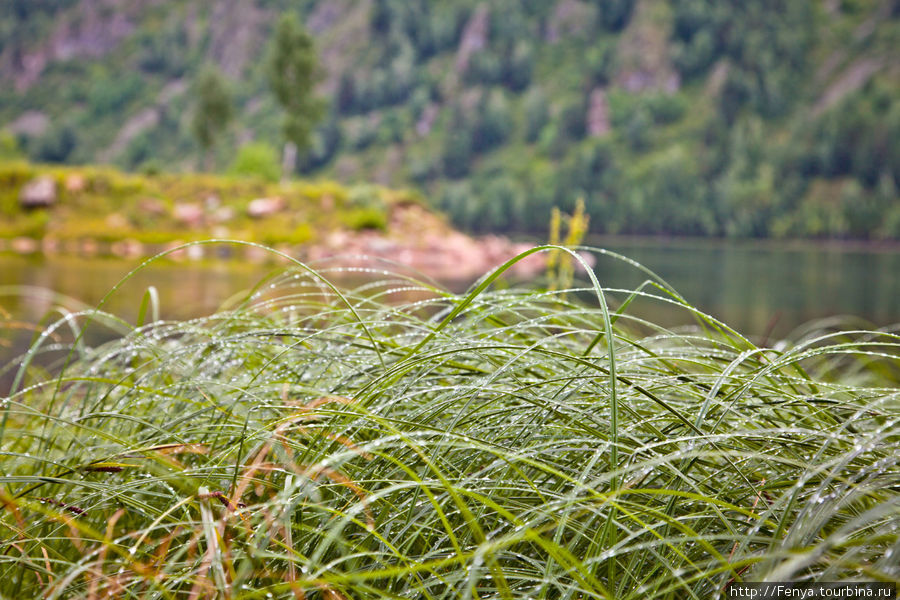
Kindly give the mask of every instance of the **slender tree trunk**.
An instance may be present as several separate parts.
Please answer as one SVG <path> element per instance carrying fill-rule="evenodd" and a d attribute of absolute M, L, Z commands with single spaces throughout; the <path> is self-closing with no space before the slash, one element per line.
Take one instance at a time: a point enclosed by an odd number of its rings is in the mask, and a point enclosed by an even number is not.
<path fill-rule="evenodd" d="M 213 170 L 213 153 L 211 148 L 209 148 L 204 151 L 203 164 L 203 170 L 207 173 L 211 173 Z"/>
<path fill-rule="evenodd" d="M 289 141 L 284 144 L 282 163 L 282 183 L 288 181 L 293 174 L 296 162 L 297 154 L 297 146 L 292 142 Z"/>

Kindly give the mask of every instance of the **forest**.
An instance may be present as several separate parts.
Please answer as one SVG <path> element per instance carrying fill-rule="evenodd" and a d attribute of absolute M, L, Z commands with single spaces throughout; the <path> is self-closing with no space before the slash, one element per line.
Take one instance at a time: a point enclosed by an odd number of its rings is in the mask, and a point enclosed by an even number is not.
<path fill-rule="evenodd" d="M 314 38 L 319 112 L 308 147 L 297 155 L 293 169 L 302 176 L 415 188 L 458 226 L 470 231 L 544 234 L 552 206 L 571 211 L 579 197 L 585 200 L 594 233 L 734 237 L 894 239 L 900 237 L 900 155 L 893 141 L 900 137 L 900 105 L 895 51 L 900 39 L 897 3 L 873 1 L 760 0 L 735 4 L 703 0 L 498 1 L 330 3 L 263 0 L 202 4 L 170 0 L 149 5 L 121 0 L 76 19 L 81 3 L 11 1 L 2 7 L 0 77 L 15 83 L 0 90 L 0 123 L 6 122 L 5 155 L 52 163 L 110 162 L 121 168 L 147 173 L 200 169 L 278 177 L 283 109 L 271 92 L 263 64 L 281 14 L 290 11 Z M 220 78 L 228 107 L 211 139 L 198 136 L 194 122 L 211 72 Z M 88 45 L 79 33 L 99 28 L 109 32 Z"/>

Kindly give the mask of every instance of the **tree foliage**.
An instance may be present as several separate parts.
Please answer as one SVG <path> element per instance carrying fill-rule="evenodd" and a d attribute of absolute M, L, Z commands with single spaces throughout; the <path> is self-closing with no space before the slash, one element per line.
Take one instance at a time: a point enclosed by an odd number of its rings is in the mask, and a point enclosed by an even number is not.
<path fill-rule="evenodd" d="M 301 149 L 307 148 L 311 142 L 311 135 L 315 125 L 324 113 L 324 103 L 313 94 L 317 71 L 317 60 L 312 38 L 294 14 L 286 14 L 278 21 L 269 49 L 266 65 L 269 84 L 278 102 L 286 112 L 283 127 L 284 137 Z"/>
<path fill-rule="evenodd" d="M 277 181 L 280 172 L 277 151 L 266 143 L 256 142 L 242 146 L 229 170 L 231 174 L 248 177 L 255 177 L 272 182 Z"/>
<path fill-rule="evenodd" d="M 196 107 L 194 113 L 192 123 L 192 130 L 196 139 L 204 151 L 208 153 L 222 132 L 227 127 L 233 116 L 234 112 L 231 96 L 227 83 L 219 71 L 213 67 L 207 67 L 200 73 L 195 84 Z"/>
<path fill-rule="evenodd" d="M 686 79 L 701 77 L 717 60 L 726 60 L 729 69 L 719 107 L 729 122 L 733 122 L 742 107 L 747 106 L 761 114 L 772 117 L 783 114 L 797 98 L 797 89 L 805 74 L 812 42 L 813 7 L 810 0 L 764 0 L 753 2 L 725 3 L 714 0 L 673 0 L 675 58 L 677 66 Z"/>
<path fill-rule="evenodd" d="M 282 169 L 317 176 L 371 178 L 389 167 L 392 183 L 416 185 L 461 227 L 543 233 L 553 205 L 570 210 L 576 197 L 583 197 L 596 232 L 780 236 L 900 237 L 900 94 L 893 62 L 900 19 L 881 2 L 837 1 L 824 10 L 813 0 L 755 0 L 751 2 L 668 0 L 638 9 L 636 0 L 552 2 L 541 0 L 419 0 L 354 3 L 347 19 L 329 20 L 326 0 L 256 0 L 265 16 L 291 12 L 273 27 L 265 53 L 251 54 L 235 99 L 241 127 L 274 146 L 280 136 L 305 151 L 285 153 Z M 162 96 L 174 78 L 195 78 L 214 47 L 182 18 L 192 12 L 175 0 L 163 0 L 135 10 L 135 29 L 109 57 L 49 61 L 35 84 L 19 95 L 12 84 L 0 90 L 0 123 L 12 124 L 28 110 L 42 113 L 36 127 L 14 127 L 20 145 L 33 160 L 70 162 L 103 159 L 129 118 L 152 106 L 159 113 L 159 124 L 136 135 L 112 160 L 129 169 L 155 160 L 168 170 L 202 151 L 210 156 L 224 119 L 207 119 L 197 132 L 182 125 L 179 114 L 191 113 L 197 94 Z M 0 5 L 0 51 L 13 75 L 58 23 L 73 23 L 80 0 L 12 0 Z M 306 18 L 329 47 L 328 63 L 334 108 L 329 112 L 315 96 L 317 61 L 313 40 L 301 24 Z M 636 65 L 625 49 L 647 41 L 648 60 Z M 198 8 L 196 23 L 212 18 L 215 10 Z M 844 85 L 855 72 L 869 79 Z M 402 161 L 385 161 L 386 146 Z"/>

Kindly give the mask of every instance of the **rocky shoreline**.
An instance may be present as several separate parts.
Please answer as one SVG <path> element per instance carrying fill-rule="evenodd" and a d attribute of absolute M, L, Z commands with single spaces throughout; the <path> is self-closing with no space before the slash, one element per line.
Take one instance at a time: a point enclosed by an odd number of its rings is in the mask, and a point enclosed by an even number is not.
<path fill-rule="evenodd" d="M 329 262 L 355 268 L 405 267 L 417 274 L 439 280 L 473 279 L 532 247 L 497 235 L 474 237 L 454 229 L 442 216 L 429 210 L 413 192 L 369 186 L 345 186 L 332 182 L 293 181 L 285 185 L 199 174 L 148 176 L 125 174 L 102 168 L 52 168 L 24 163 L 0 169 L 0 194 L 6 195 L 6 207 L 15 206 L 5 229 L 0 225 L 0 252 L 30 255 L 97 257 L 105 256 L 136 260 L 165 253 L 168 261 L 236 260 L 258 263 L 277 260 L 278 255 L 259 246 L 271 247 L 287 256 L 313 264 Z M 514 276 L 531 277 L 546 270 L 546 255 L 537 253 L 515 264 L 511 272 Z M 224 239 L 259 244 L 226 243 Z M 224 240 L 214 244 L 202 243 L 211 239 Z"/>
<path fill-rule="evenodd" d="M 386 231 L 372 230 L 355 231 L 340 229 L 322 235 L 318 241 L 306 244 L 276 244 L 273 249 L 290 257 L 314 264 L 334 260 L 347 267 L 384 269 L 391 265 L 401 266 L 436 280 L 473 279 L 532 247 L 529 243 L 515 243 L 505 237 L 494 235 L 472 237 L 451 228 L 443 220 L 416 204 L 396 204 L 389 209 L 390 219 Z M 0 252 L 9 252 L 20 255 L 67 255 L 88 258 L 107 256 L 125 259 L 143 259 L 167 252 L 166 259 L 177 262 L 211 260 L 241 260 L 258 263 L 278 260 L 278 255 L 255 245 L 221 243 L 211 244 L 201 243 L 184 247 L 186 240 L 175 240 L 162 244 L 149 244 L 130 237 L 115 241 L 104 241 L 91 238 L 60 240 L 49 234 L 41 238 L 21 236 L 9 239 L 0 239 Z M 546 269 L 546 255 L 539 253 L 526 258 L 512 266 L 511 274 L 521 277 L 533 277 Z"/>

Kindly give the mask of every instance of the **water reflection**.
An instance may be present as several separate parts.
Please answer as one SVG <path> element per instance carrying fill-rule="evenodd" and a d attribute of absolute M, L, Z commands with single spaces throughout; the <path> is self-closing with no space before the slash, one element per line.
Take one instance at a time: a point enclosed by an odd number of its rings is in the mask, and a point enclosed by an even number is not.
<path fill-rule="evenodd" d="M 51 257 L 27 257 L 0 254 L 0 397 L 8 393 L 22 357 L 34 341 L 35 329 L 26 327 L 23 323 L 46 323 L 59 319 L 64 313 L 92 309 L 102 305 L 101 310 L 132 324 L 138 321 L 143 296 L 152 285 L 158 292 L 160 319 L 186 319 L 213 313 L 224 306 L 234 307 L 235 301 L 245 300 L 251 292 L 284 272 L 290 265 L 287 261 L 263 263 L 231 260 L 175 263 L 157 260 L 125 278 L 142 261 L 107 258 Z M 384 280 L 387 272 L 363 273 L 358 270 L 341 269 L 335 264 L 319 264 L 324 275 L 341 289 L 352 289 L 377 279 Z M 83 335 L 87 345 L 94 345 L 122 334 L 95 319 Z M 401 284 L 390 296 L 396 301 L 422 300 L 424 293 Z M 38 362 L 49 366 L 56 360 L 65 360 L 66 350 L 46 350 L 50 344 L 43 346 Z M 462 292 L 471 282 L 466 281 L 444 282 L 449 289 Z"/>
<path fill-rule="evenodd" d="M 748 335 L 761 335 L 772 329 L 772 335 L 786 335 L 794 328 L 810 320 L 836 315 L 850 315 L 867 320 L 876 328 L 900 322 L 900 253 L 895 248 L 886 250 L 849 248 L 832 245 L 819 246 L 811 243 L 790 245 L 712 242 L 663 242 L 619 241 L 604 243 L 605 247 L 639 261 L 663 277 L 691 303 Z M 643 278 L 626 265 L 609 260 L 601 260 L 597 266 L 597 274 L 610 285 L 627 287 L 639 284 Z"/>
<path fill-rule="evenodd" d="M 900 320 L 900 251 L 865 249 L 810 244 L 786 245 L 695 241 L 625 240 L 595 240 L 597 244 L 639 261 L 662 276 L 691 303 L 748 335 L 772 334 L 780 337 L 807 320 L 841 314 L 860 316 L 879 328 Z M 140 262 L 109 258 L 43 257 L 0 256 L 0 285 L 8 290 L 0 294 L 0 307 L 16 318 L 35 322 L 60 303 L 71 311 L 81 306 L 93 307 Z M 285 265 L 252 263 L 237 260 L 201 263 L 155 262 L 124 283 L 108 300 L 103 309 L 134 323 L 142 296 L 149 286 L 157 287 L 163 318 L 188 318 L 212 312 L 235 294 L 248 289 L 270 275 L 281 271 Z M 633 288 L 646 278 L 628 264 L 602 257 L 595 269 L 604 287 Z M 641 316 L 670 326 L 690 321 L 681 310 L 668 310 L 656 303 L 643 302 L 635 305 Z M 52 290 L 79 302 L 32 290 L 24 294 L 9 294 L 9 285 Z M 460 292 L 471 282 L 451 282 L 450 288 Z"/>
<path fill-rule="evenodd" d="M 162 309 L 166 318 L 188 318 L 213 310 L 234 293 L 251 286 L 277 267 L 244 264 L 236 262 L 212 262 L 204 264 L 177 264 L 158 262 L 138 272 L 111 295 L 104 306 L 104 310 L 132 322 L 136 318 L 142 296 L 149 286 L 157 287 Z M 128 272 L 139 265 L 139 261 L 104 258 L 89 259 L 69 257 L 27 258 L 11 256 L 0 257 L 0 282 L 4 285 L 50 289 L 79 302 L 70 302 L 67 309 L 82 303 L 95 308 L 109 291 L 119 283 Z M 40 319 L 51 307 L 52 298 L 35 292 L 21 296 L 4 294 L 0 301 L 0 305 L 12 313 L 28 320 Z"/>

